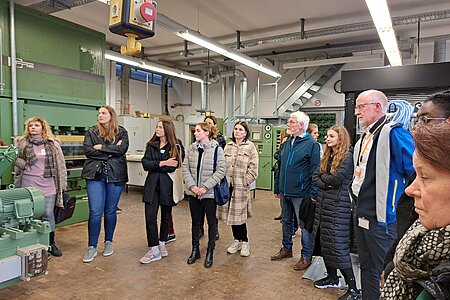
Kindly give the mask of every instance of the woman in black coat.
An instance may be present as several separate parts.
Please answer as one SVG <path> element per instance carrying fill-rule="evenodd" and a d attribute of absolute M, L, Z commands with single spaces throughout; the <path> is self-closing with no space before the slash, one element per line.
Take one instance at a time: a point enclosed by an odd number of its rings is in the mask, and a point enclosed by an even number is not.
<path fill-rule="evenodd" d="M 149 250 L 140 260 L 141 263 L 146 264 L 156 261 L 168 255 L 165 245 L 168 236 L 170 219 L 172 207 L 176 205 L 173 199 L 173 183 L 168 174 L 175 171 L 177 167 L 180 167 L 184 156 L 184 149 L 181 141 L 176 138 L 174 124 L 169 120 L 159 120 L 154 135 L 147 144 L 146 151 L 142 161 L 143 169 L 148 172 L 144 188 L 143 201 L 145 204 L 145 213 L 147 240 Z M 159 238 L 158 237 L 157 218 L 159 206 L 161 209 L 161 220 Z"/>
<path fill-rule="evenodd" d="M 353 158 L 349 135 L 344 127 L 334 125 L 327 131 L 326 148 L 320 165 L 313 176 L 313 183 L 319 188 L 318 195 L 313 232 L 313 241 L 316 241 L 317 233 L 320 239 L 321 251 L 327 271 L 328 275 L 324 278 L 314 282 L 314 285 L 318 288 L 322 288 L 340 287 L 339 279 L 337 275 L 338 268 L 344 276 L 348 287 L 347 292 L 338 299 L 354 299 L 358 297 L 360 293 L 357 289 L 350 256 L 350 250 L 349 246 L 350 236 L 351 203 L 347 188 L 353 176 Z"/>

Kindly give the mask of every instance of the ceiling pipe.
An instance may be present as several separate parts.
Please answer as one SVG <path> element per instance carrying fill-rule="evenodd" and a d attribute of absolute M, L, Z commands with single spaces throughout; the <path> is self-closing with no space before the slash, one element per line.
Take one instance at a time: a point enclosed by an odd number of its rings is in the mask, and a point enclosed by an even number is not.
<path fill-rule="evenodd" d="M 237 77 L 241 78 L 240 79 L 240 104 L 239 115 L 235 117 L 244 118 L 246 117 L 247 98 L 248 84 L 248 79 L 245 73 L 242 71 L 238 69 L 233 69 L 235 70 L 221 72 L 213 77 L 209 78 L 209 82 L 212 83 L 216 83 L 218 82 L 220 78 Z"/>
<path fill-rule="evenodd" d="M 283 69 L 288 69 L 303 68 L 317 66 L 321 66 L 337 64 L 357 62 L 366 61 L 377 60 L 382 58 L 382 54 L 373 54 L 369 55 L 358 55 L 346 57 L 333 58 L 329 59 L 319 60 L 314 60 L 298 62 L 291 63 L 287 63 L 283 65 Z"/>

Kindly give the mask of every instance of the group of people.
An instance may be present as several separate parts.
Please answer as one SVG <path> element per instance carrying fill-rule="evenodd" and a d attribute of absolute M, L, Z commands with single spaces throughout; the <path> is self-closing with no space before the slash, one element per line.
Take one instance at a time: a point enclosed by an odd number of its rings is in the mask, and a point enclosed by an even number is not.
<path fill-rule="evenodd" d="M 344 127 L 335 125 L 328 129 L 324 152 L 314 137 L 317 128 L 308 129 L 309 117 L 301 112 L 292 113 L 287 123 L 287 140 L 281 145 L 277 161 L 274 194 L 281 200 L 282 248 L 270 259 L 275 261 L 293 257 L 292 229 L 296 221 L 301 229 L 301 257 L 294 267 L 296 271 L 308 269 L 314 252 L 323 255 L 327 276 L 314 282 L 316 288 L 341 287 L 337 271 L 341 272 L 348 286 L 346 292 L 338 299 L 410 299 L 426 293 L 436 296 L 448 295 L 449 275 L 450 197 L 445 188 L 450 179 L 450 166 L 446 156 L 450 150 L 450 145 L 447 141 L 450 130 L 450 90 L 428 97 L 417 113 L 416 124 L 412 135 L 400 125 L 390 122 L 387 116 L 387 98 L 381 91 L 369 90 L 361 93 L 356 100 L 355 115 L 365 130 L 353 149 L 348 132 Z M 218 219 L 231 227 L 234 241 L 226 250 L 230 255 L 238 252 L 244 257 L 251 255 L 246 222 L 252 214 L 249 186 L 258 177 L 258 152 L 249 138 L 249 126 L 242 120 L 234 125 L 231 141 L 227 143 L 218 132 L 215 119 L 208 117 L 195 127 L 195 140 L 186 151 L 180 140 L 176 138 L 175 128 L 171 120 L 159 120 L 153 136 L 147 144 L 142 164 L 148 173 L 143 194 L 148 251 L 139 261 L 146 265 L 168 255 L 166 245 L 174 206 L 172 173 L 181 167 L 192 221 L 192 251 L 186 262 L 193 265 L 201 256 L 200 241 L 205 215 L 208 223 L 208 242 L 204 265 L 207 269 L 213 265 L 213 255 L 218 234 Z M 81 174 L 85 178 L 89 202 L 88 249 L 83 261 L 90 262 L 97 256 L 97 247 L 103 214 L 105 232 L 103 256 L 113 255 L 113 238 L 117 220 L 116 211 L 120 196 L 127 181 L 126 153 L 129 141 L 127 131 L 118 125 L 117 116 L 112 106 L 104 106 L 99 109 L 97 125 L 89 129 L 84 140 L 84 151 L 87 158 Z M 43 118 L 35 117 L 26 121 L 24 135 L 17 140 L 19 155 L 15 164 L 15 187 L 39 187 L 44 193 L 46 205 L 43 219 L 49 221 L 51 228 L 49 252 L 56 257 L 62 255 L 55 242 L 54 206 L 62 206 L 62 194 L 67 188 L 67 175 L 61 146 L 52 134 L 48 124 Z M 232 199 L 226 204 L 218 207 L 214 199 L 214 189 L 225 176 L 228 182 Z M 349 254 L 354 231 L 361 269 L 361 291 L 357 287 Z M 307 226 L 303 210 L 313 205 L 313 227 Z M 157 218 L 159 208 L 162 212 L 159 233 Z M 395 256 L 385 256 L 391 250 Z"/>
<path fill-rule="evenodd" d="M 412 135 L 399 124 L 391 123 L 387 116 L 387 97 L 381 91 L 369 90 L 361 93 L 356 100 L 355 114 L 364 131 L 353 150 L 348 132 L 344 127 L 335 125 L 328 129 L 324 154 L 320 155 L 318 145 L 307 131 L 309 118 L 301 112 L 294 112 L 287 123 L 289 138 L 281 145 L 278 157 L 274 192 L 281 200 L 282 211 L 281 215 L 283 236 L 281 250 L 270 259 L 279 260 L 292 257 L 292 235 L 293 217 L 301 227 L 301 259 L 294 265 L 294 270 L 305 270 L 310 266 L 313 252 L 320 254 L 323 258 L 327 272 L 326 276 L 314 282 L 316 288 L 339 288 L 340 284 L 337 269 L 341 272 L 348 287 L 340 299 L 413 299 L 424 291 L 436 297 L 447 297 L 450 279 L 449 229 L 450 220 L 448 214 L 450 202 L 444 187 L 450 173 L 444 153 L 450 149 L 446 142 L 450 126 L 450 90 L 428 97 L 417 113 L 416 124 Z M 350 255 L 350 245 L 355 234 L 361 270 L 361 291 L 357 288 Z M 307 209 L 307 204 L 315 206 L 313 230 L 308 230 L 303 210 Z M 386 256 L 390 249 L 396 256 Z M 397 214 L 397 202 L 400 210 Z"/>
<path fill-rule="evenodd" d="M 224 146 L 225 141 L 218 131 L 215 118 L 208 116 L 205 121 L 196 125 L 194 134 L 195 142 L 190 145 L 186 152 L 180 140 L 176 140 L 173 122 L 166 120 L 159 120 L 155 134 L 148 144 L 146 152 L 142 161 L 144 170 L 149 171 L 144 188 L 144 201 L 146 205 L 146 213 L 147 235 L 149 250 L 139 261 L 144 264 L 150 263 L 168 255 L 165 245 L 168 231 L 168 218 L 175 203 L 173 199 L 173 183 L 168 173 L 175 172 L 176 168 L 182 166 L 183 177 L 192 220 L 192 249 L 191 254 L 187 260 L 187 264 L 193 264 L 201 257 L 200 250 L 200 237 L 202 233 L 205 214 L 208 225 L 208 244 L 204 265 L 207 269 L 213 265 L 213 255 L 218 234 L 217 224 L 219 220 L 231 225 L 235 242 L 226 250 L 230 253 L 235 253 L 240 250 L 240 256 L 250 256 L 250 249 L 247 233 L 246 221 L 251 215 L 251 204 L 249 196 L 249 185 L 256 179 L 258 172 L 258 154 L 254 145 L 249 139 L 250 132 L 247 124 L 243 121 L 237 122 L 234 127 L 231 141 Z M 226 175 L 232 197 L 229 202 L 218 209 L 214 198 L 214 187 L 218 185 Z M 161 207 L 161 225 L 159 235 L 157 228 L 157 217 L 158 207 Z M 209 118 L 214 122 L 206 122 Z"/>

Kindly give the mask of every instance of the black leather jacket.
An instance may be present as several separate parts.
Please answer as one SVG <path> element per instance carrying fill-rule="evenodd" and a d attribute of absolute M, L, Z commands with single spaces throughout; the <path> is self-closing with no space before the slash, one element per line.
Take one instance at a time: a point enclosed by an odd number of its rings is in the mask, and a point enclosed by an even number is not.
<path fill-rule="evenodd" d="M 101 168 L 102 162 L 106 162 L 107 174 L 107 181 L 119 184 L 124 184 L 128 181 L 126 155 L 124 154 L 128 151 L 129 141 L 128 134 L 125 128 L 119 125 L 119 132 L 113 142 L 107 141 L 100 137 L 98 128 L 95 126 L 89 129 L 85 136 L 83 146 L 85 154 L 87 158 L 84 164 L 82 172 L 82 177 L 86 179 L 94 179 L 97 173 Z M 102 144 L 102 150 L 96 150 L 92 147 L 97 144 Z M 118 141 L 122 141 L 122 145 L 117 145 Z"/>

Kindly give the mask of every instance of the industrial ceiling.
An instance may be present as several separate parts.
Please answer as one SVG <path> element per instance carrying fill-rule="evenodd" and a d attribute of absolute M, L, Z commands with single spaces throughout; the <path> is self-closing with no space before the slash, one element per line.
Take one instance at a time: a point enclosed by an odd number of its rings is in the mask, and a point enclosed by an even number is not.
<path fill-rule="evenodd" d="M 280 1 L 258 0 L 160 0 L 158 4 L 158 12 L 223 44 L 236 49 L 236 32 L 240 31 L 240 38 L 243 48 L 239 50 L 250 56 L 269 59 L 269 62 L 294 60 L 346 54 L 362 51 L 369 51 L 382 49 L 376 30 L 371 25 L 371 18 L 364 0 L 286 0 Z M 388 0 L 395 31 L 400 41 L 401 50 L 406 53 L 417 40 L 418 36 L 429 41 L 436 39 L 447 39 L 450 32 L 444 28 L 450 28 L 450 0 Z M 112 47 L 126 44 L 126 38 L 109 32 L 108 27 L 109 5 L 95 0 L 16 0 L 15 3 L 36 8 L 58 17 L 84 26 L 106 34 L 107 41 Z M 181 39 L 163 28 L 157 27 L 155 36 L 141 41 L 144 48 L 144 55 L 146 59 L 163 64 L 194 70 L 196 65 L 204 66 L 208 52 L 189 42 L 187 53 Z M 230 64 L 214 53 L 210 53 L 211 62 L 218 64 Z M 301 33 L 300 19 L 304 19 L 304 34 Z"/>

